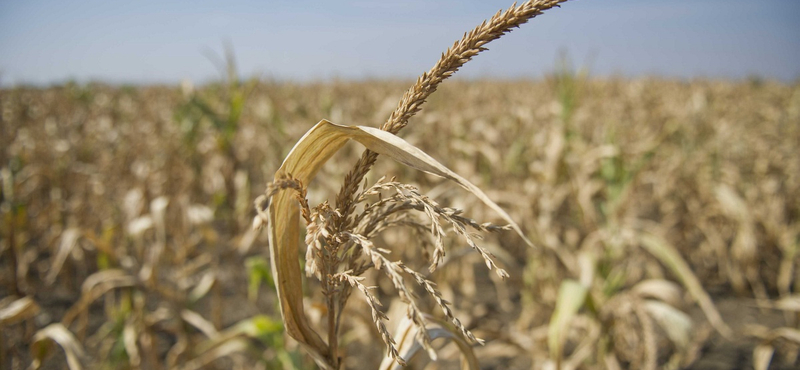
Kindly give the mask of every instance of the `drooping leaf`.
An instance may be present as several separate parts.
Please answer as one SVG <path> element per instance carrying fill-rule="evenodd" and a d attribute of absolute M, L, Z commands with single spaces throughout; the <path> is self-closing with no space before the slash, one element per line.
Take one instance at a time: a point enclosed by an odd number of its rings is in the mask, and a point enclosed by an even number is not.
<path fill-rule="evenodd" d="M 209 338 L 214 339 L 218 337 L 219 333 L 212 323 L 204 318 L 203 316 L 196 312 L 188 309 L 181 310 L 180 316 L 183 320 L 199 330 Z"/>
<path fill-rule="evenodd" d="M 3 307 L 0 307 L 0 327 L 4 326 L 8 326 L 30 318 L 36 315 L 40 309 L 39 305 L 30 297 L 26 296 L 15 300 L 9 304 Z"/>
<path fill-rule="evenodd" d="M 455 343 L 462 354 L 462 369 L 475 370 L 480 369 L 478 361 L 470 344 L 466 342 L 457 329 L 452 327 L 442 320 L 437 319 L 429 315 L 425 315 L 428 325 L 426 329 L 432 341 L 439 338 L 444 338 Z M 418 330 L 411 319 L 405 315 L 398 325 L 394 337 L 400 357 L 407 362 L 411 360 L 423 347 L 421 343 L 417 340 L 416 330 Z M 403 367 L 394 359 L 390 355 L 386 355 L 378 369 L 381 370 L 401 370 Z"/>
<path fill-rule="evenodd" d="M 683 349 L 687 348 L 690 343 L 690 336 L 693 326 L 691 319 L 687 314 L 664 302 L 653 300 L 645 300 L 644 307 L 647 312 L 664 331 L 670 339 L 678 348 Z"/>
<path fill-rule="evenodd" d="M 326 120 L 322 120 L 304 135 L 296 144 L 287 156 L 275 175 L 276 181 L 290 176 L 306 185 L 311 181 L 322 166 L 341 148 L 351 139 L 357 141 L 369 149 L 416 169 L 452 180 L 472 193 L 501 216 L 530 246 L 531 244 L 511 217 L 492 201 L 477 187 L 465 179 L 447 168 L 419 149 L 393 134 L 370 127 L 337 125 Z M 291 189 L 281 190 L 274 194 L 269 204 L 269 233 L 272 270 L 287 333 L 297 340 L 307 349 L 318 364 L 324 367 L 330 355 L 328 347 L 318 334 L 310 327 L 305 317 L 302 298 L 302 278 L 297 259 L 300 247 L 299 224 L 299 209 Z"/>
<path fill-rule="evenodd" d="M 62 322 L 65 326 L 69 326 L 76 317 L 87 310 L 89 305 L 108 291 L 118 288 L 129 287 L 136 285 L 137 279 L 129 275 L 124 271 L 120 269 L 109 269 L 96 272 L 85 279 L 82 285 L 82 292 L 80 300 L 73 305 L 63 316 Z"/>
<path fill-rule="evenodd" d="M 232 339 L 220 344 L 220 345 L 202 353 L 199 356 L 188 361 L 181 367 L 178 369 L 185 370 L 193 370 L 205 368 L 212 362 L 217 359 L 237 353 L 244 352 L 248 347 L 247 339 L 242 338 L 232 338 Z"/>
<path fill-rule="evenodd" d="M 663 279 L 647 279 L 638 283 L 631 288 L 632 292 L 643 298 L 654 298 L 673 306 L 679 306 L 682 301 L 682 292 L 679 285 L 673 282 Z"/>
<path fill-rule="evenodd" d="M 70 370 L 80 370 L 83 368 L 81 362 L 84 356 L 84 352 L 83 348 L 72 333 L 63 325 L 59 323 L 54 323 L 36 332 L 33 338 L 31 349 L 33 360 L 30 369 L 38 369 L 48 353 L 49 344 L 52 342 L 57 343 L 63 350 Z"/>
<path fill-rule="evenodd" d="M 731 337 L 733 333 L 731 329 L 724 321 L 714 305 L 712 300 L 686 262 L 680 255 L 676 249 L 664 239 L 649 233 L 641 232 L 639 238 L 642 246 L 650 253 L 670 269 L 681 281 L 698 304 L 708 319 L 711 325 L 721 334 L 727 338 Z"/>

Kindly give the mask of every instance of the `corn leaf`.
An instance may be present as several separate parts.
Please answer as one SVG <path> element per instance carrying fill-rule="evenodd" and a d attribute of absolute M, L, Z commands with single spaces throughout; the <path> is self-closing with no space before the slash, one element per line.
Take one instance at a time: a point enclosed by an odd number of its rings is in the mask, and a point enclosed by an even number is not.
<path fill-rule="evenodd" d="M 674 247 L 665 240 L 650 233 L 642 232 L 639 236 L 642 247 L 668 267 L 681 281 L 698 304 L 708 319 L 711 325 L 721 334 L 726 338 L 730 338 L 733 334 L 732 330 L 724 321 L 714 305 L 712 300 L 708 294 L 703 288 L 700 282 L 689 266 Z"/>
<path fill-rule="evenodd" d="M 793 342 L 795 344 L 800 345 L 800 330 L 788 327 L 780 327 L 772 330 L 771 335 L 773 339 L 780 338 Z"/>
<path fill-rule="evenodd" d="M 551 318 L 548 329 L 548 344 L 551 358 L 560 364 L 563 356 L 563 347 L 566 340 L 570 325 L 574 316 L 584 304 L 588 294 L 588 288 L 574 280 L 564 280 L 561 285 L 558 294 L 555 310 Z"/>
<path fill-rule="evenodd" d="M 77 316 L 88 309 L 89 305 L 108 291 L 118 288 L 134 286 L 137 282 L 136 278 L 127 274 L 125 271 L 118 269 L 110 269 L 97 272 L 87 277 L 82 285 L 82 292 L 80 300 L 73 305 L 64 315 L 61 322 L 68 327 Z"/>
<path fill-rule="evenodd" d="M 216 347 L 202 353 L 195 358 L 188 361 L 181 367 L 178 369 L 185 370 L 194 370 L 208 367 L 214 360 L 246 351 L 248 347 L 248 341 L 244 338 L 232 338 Z"/>
<path fill-rule="evenodd" d="M 753 368 L 756 370 L 768 370 L 770 364 L 774 353 L 775 349 L 772 345 L 766 344 L 760 344 L 754 348 L 753 355 Z"/>
<path fill-rule="evenodd" d="M 461 369 L 476 370 L 480 369 L 479 363 L 471 345 L 464 340 L 457 330 L 447 323 L 428 315 L 424 315 L 428 324 L 426 328 L 432 341 L 438 338 L 442 338 L 453 341 L 458 347 L 462 355 L 462 360 Z M 398 325 L 394 337 L 400 357 L 409 362 L 423 347 L 421 343 L 417 340 L 416 330 L 418 330 L 411 319 L 405 315 Z M 381 370 L 401 370 L 403 367 L 389 355 L 386 355 L 378 369 Z"/>
<path fill-rule="evenodd" d="M 645 300 L 644 307 L 647 312 L 664 331 L 672 342 L 680 349 L 682 350 L 688 347 L 690 343 L 690 335 L 693 328 L 693 324 L 690 317 L 685 313 L 666 303 L 660 301 L 650 300 Z"/>
<path fill-rule="evenodd" d="M 215 333 L 215 335 L 206 335 L 210 338 L 197 345 L 197 353 L 204 353 L 220 346 L 225 343 L 235 339 L 250 338 L 257 339 L 267 345 L 271 344 L 270 340 L 276 335 L 282 336 L 283 326 L 280 322 L 274 321 L 271 317 L 264 315 L 257 315 L 243 320 L 221 331 Z"/>
<path fill-rule="evenodd" d="M 200 331 L 210 339 L 214 339 L 218 337 L 219 333 L 212 323 L 206 319 L 196 312 L 188 309 L 181 310 L 180 316 L 183 320 L 191 325 Z"/>
<path fill-rule="evenodd" d="M 777 309 L 787 311 L 800 312 L 800 295 L 795 294 L 795 295 L 786 296 L 778 300 L 774 303 L 773 307 Z"/>
<path fill-rule="evenodd" d="M 663 279 L 648 279 L 640 282 L 633 286 L 631 290 L 634 293 L 643 298 L 654 298 L 676 307 L 680 306 L 682 299 L 682 292 L 680 286 L 670 281 Z"/>
<path fill-rule="evenodd" d="M 36 302 L 30 297 L 27 296 L 22 298 L 17 299 L 6 306 L 0 308 L 0 327 L 5 326 L 9 326 L 16 323 L 30 318 L 34 316 L 39 312 L 40 308 Z"/>
<path fill-rule="evenodd" d="M 56 278 L 67 258 L 77 245 L 78 240 L 81 235 L 80 229 L 75 228 L 70 228 L 61 233 L 61 240 L 55 257 L 51 264 L 51 266 L 45 279 L 45 281 L 49 286 L 55 282 Z"/>
<path fill-rule="evenodd" d="M 322 120 L 304 135 L 296 144 L 287 156 L 275 175 L 276 180 L 290 176 L 306 184 L 310 182 L 322 166 L 341 148 L 351 139 L 357 141 L 369 149 L 413 168 L 452 180 L 472 193 L 501 216 L 528 244 L 532 245 L 509 215 L 493 202 L 477 187 L 447 168 L 419 149 L 393 134 L 370 127 L 337 125 L 326 120 Z M 287 333 L 298 341 L 309 351 L 316 362 L 322 366 L 330 356 L 329 349 L 322 339 L 309 325 L 304 314 L 302 298 L 302 278 L 297 259 L 300 245 L 299 226 L 299 210 L 291 190 L 280 190 L 272 198 L 269 205 L 269 231 L 272 273 L 275 281 Z"/>
<path fill-rule="evenodd" d="M 33 338 L 31 349 L 33 360 L 30 369 L 38 369 L 46 356 L 47 356 L 50 342 L 54 342 L 61 346 L 65 354 L 68 366 L 70 370 L 80 370 L 83 368 L 81 362 L 85 355 L 82 347 L 73 334 L 63 325 L 59 323 L 54 323 L 36 332 Z"/>

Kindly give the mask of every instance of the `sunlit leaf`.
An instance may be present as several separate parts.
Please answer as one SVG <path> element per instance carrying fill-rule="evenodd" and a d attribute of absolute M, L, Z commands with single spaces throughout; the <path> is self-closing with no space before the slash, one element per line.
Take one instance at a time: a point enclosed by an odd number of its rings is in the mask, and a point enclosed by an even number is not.
<path fill-rule="evenodd" d="M 322 120 L 302 137 L 287 156 L 275 176 L 276 181 L 290 176 L 306 185 L 311 181 L 322 166 L 326 162 L 351 139 L 359 142 L 369 149 L 416 169 L 452 180 L 472 193 L 501 216 L 526 242 L 531 244 L 514 221 L 498 205 L 493 202 L 477 187 L 444 166 L 422 151 L 393 134 L 373 128 L 357 126 L 343 126 Z M 272 198 L 269 204 L 269 232 L 272 270 L 287 333 L 300 342 L 311 354 L 320 366 L 325 366 L 326 360 L 330 355 L 328 346 L 310 326 L 305 317 L 302 298 L 302 279 L 297 259 L 300 248 L 299 223 L 299 212 L 297 203 L 291 190 L 280 190 Z"/>
<path fill-rule="evenodd" d="M 186 309 L 181 311 L 180 315 L 182 319 L 193 326 L 199 330 L 209 338 L 213 339 L 218 337 L 219 333 L 211 322 L 207 320 L 199 314 L 197 312 Z"/>
<path fill-rule="evenodd" d="M 216 359 L 232 355 L 233 354 L 242 352 L 246 350 L 248 346 L 248 344 L 246 340 L 242 338 L 233 338 L 208 351 L 205 351 L 195 358 L 188 361 L 181 367 L 178 369 L 187 370 L 192 370 L 204 368 Z"/>
<path fill-rule="evenodd" d="M 210 290 L 213 286 L 216 281 L 216 273 L 213 271 L 208 271 L 202 276 L 200 280 L 192 291 L 190 292 L 188 297 L 191 302 L 195 302 L 205 296 Z"/>
<path fill-rule="evenodd" d="M 81 361 L 84 356 L 84 351 L 81 345 L 70 331 L 60 323 L 54 323 L 36 332 L 33 338 L 31 346 L 31 352 L 33 359 L 30 369 L 38 369 L 48 353 L 49 344 L 53 342 L 59 345 L 63 350 L 70 370 L 82 370 L 82 366 Z"/>
<path fill-rule="evenodd" d="M 45 278 L 45 282 L 48 284 L 52 284 L 55 280 L 63 265 L 69 255 L 77 245 L 77 241 L 81 235 L 81 231 L 76 228 L 68 228 L 61 235 L 60 243 L 55 257 Z"/>
<path fill-rule="evenodd" d="M 20 321 L 25 320 L 34 316 L 39 312 L 40 308 L 32 298 L 28 297 L 24 297 L 15 300 L 6 306 L 1 308 L 0 309 L 0 327 L 11 325 Z"/>
<path fill-rule="evenodd" d="M 768 370 L 770 364 L 775 350 L 773 346 L 766 344 L 760 344 L 754 348 L 753 355 L 753 368 L 756 370 Z"/>
<path fill-rule="evenodd" d="M 689 344 L 693 324 L 690 317 L 685 313 L 664 302 L 652 300 L 647 300 L 644 304 L 645 309 L 648 313 L 664 331 L 670 339 L 678 348 L 685 349 Z"/>
<path fill-rule="evenodd" d="M 136 278 L 127 274 L 125 271 L 118 269 L 110 269 L 97 272 L 91 275 L 85 279 L 81 287 L 81 297 L 64 315 L 62 322 L 68 327 L 74 319 L 81 313 L 86 311 L 91 303 L 110 290 L 118 288 L 134 286 L 137 282 Z"/>
<path fill-rule="evenodd" d="M 714 305 L 712 300 L 688 265 L 673 246 L 661 238 L 648 233 L 640 233 L 639 238 L 643 247 L 671 270 L 678 277 L 701 308 L 711 324 L 719 333 L 726 337 L 730 338 L 733 334 L 731 329 L 724 321 Z"/>
<path fill-rule="evenodd" d="M 679 285 L 667 280 L 661 279 L 648 279 L 638 283 L 630 290 L 643 298 L 654 298 L 674 306 L 679 305 L 682 301 L 682 291 Z"/>

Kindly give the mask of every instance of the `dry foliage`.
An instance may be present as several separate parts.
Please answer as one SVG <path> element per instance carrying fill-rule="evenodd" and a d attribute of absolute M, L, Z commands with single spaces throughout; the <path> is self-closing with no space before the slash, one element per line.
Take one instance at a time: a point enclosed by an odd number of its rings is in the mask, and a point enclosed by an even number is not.
<path fill-rule="evenodd" d="M 426 368 L 498 368 L 665 368 L 725 366 L 718 357 L 752 359 L 755 368 L 798 365 L 798 245 L 800 241 L 800 86 L 755 80 L 737 82 L 591 79 L 566 67 L 541 81 L 454 81 L 437 85 L 490 41 L 536 12 L 525 5 L 493 18 L 460 41 L 406 93 L 400 82 L 339 82 L 322 84 L 240 83 L 236 79 L 199 88 L 82 86 L 73 84 L 41 89 L 20 87 L 0 91 L 0 213 L 0 368 L 315 368 L 303 348 L 312 349 L 322 367 L 392 369 L 400 359 Z M 252 231 L 252 198 L 279 194 L 296 210 L 292 240 L 306 242 L 305 250 L 287 250 L 284 266 L 311 275 L 303 284 L 294 286 L 288 303 L 273 290 L 284 286 L 264 247 L 271 234 Z M 391 136 L 408 123 L 403 139 L 385 135 L 383 141 L 400 140 L 484 190 L 488 207 L 448 180 L 424 174 L 373 153 L 359 155 L 360 145 L 343 143 L 380 122 Z M 311 125 L 322 118 L 349 126 L 321 125 L 344 136 L 327 161 L 315 160 L 316 179 L 297 169 L 273 174 Z M 516 223 L 535 249 L 505 226 L 480 223 L 472 219 Z M 279 317 L 290 308 L 305 332 Z M 255 218 L 260 226 L 278 197 Z M 301 332 L 300 345 L 283 335 Z M 509 214 L 499 217 L 493 201 Z M 427 99 L 426 112 L 414 116 Z"/>

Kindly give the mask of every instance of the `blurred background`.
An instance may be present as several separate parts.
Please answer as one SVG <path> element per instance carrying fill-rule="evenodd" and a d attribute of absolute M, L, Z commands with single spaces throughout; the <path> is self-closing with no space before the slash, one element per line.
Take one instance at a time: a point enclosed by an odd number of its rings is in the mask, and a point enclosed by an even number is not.
<path fill-rule="evenodd" d="M 575 1 L 550 10 L 492 44 L 436 92 L 399 135 L 479 186 L 517 221 L 537 247 L 532 249 L 512 233 L 490 233 L 480 242 L 511 275 L 504 281 L 486 269 L 482 257 L 455 235 L 448 239 L 445 265 L 425 277 L 435 281 L 463 324 L 488 343 L 473 349 L 484 369 L 663 369 L 797 368 L 800 351 L 800 155 L 800 31 L 800 5 L 795 1 Z M 319 120 L 376 127 L 385 121 L 416 76 L 429 69 L 450 44 L 510 2 L 489 1 L 377 3 L 229 2 L 0 2 L 0 368 L 229 369 L 312 369 L 316 367 L 297 344 L 284 335 L 270 270 L 266 235 L 252 229 L 253 204 L 296 141 Z M 363 298 L 355 291 L 344 315 L 341 344 L 346 368 L 377 368 L 385 351 Z M 459 208 L 479 222 L 500 220 L 457 186 L 380 159 L 366 181 L 370 185 L 385 175 L 415 186 L 442 205 Z M 308 191 L 311 206 L 333 199 L 363 148 L 350 143 L 326 165 Z M 391 228 L 374 241 L 417 271 L 427 271 L 428 233 Z M 390 281 L 370 272 L 366 280 L 389 313 L 389 331 L 405 311 Z M 438 363 L 421 354 L 410 363 L 413 369 L 459 369 L 458 347 L 438 341 Z M 315 327 L 324 329 L 324 306 L 318 283 L 308 279 L 306 307 Z M 440 314 L 436 304 L 408 279 L 427 313 Z"/>

